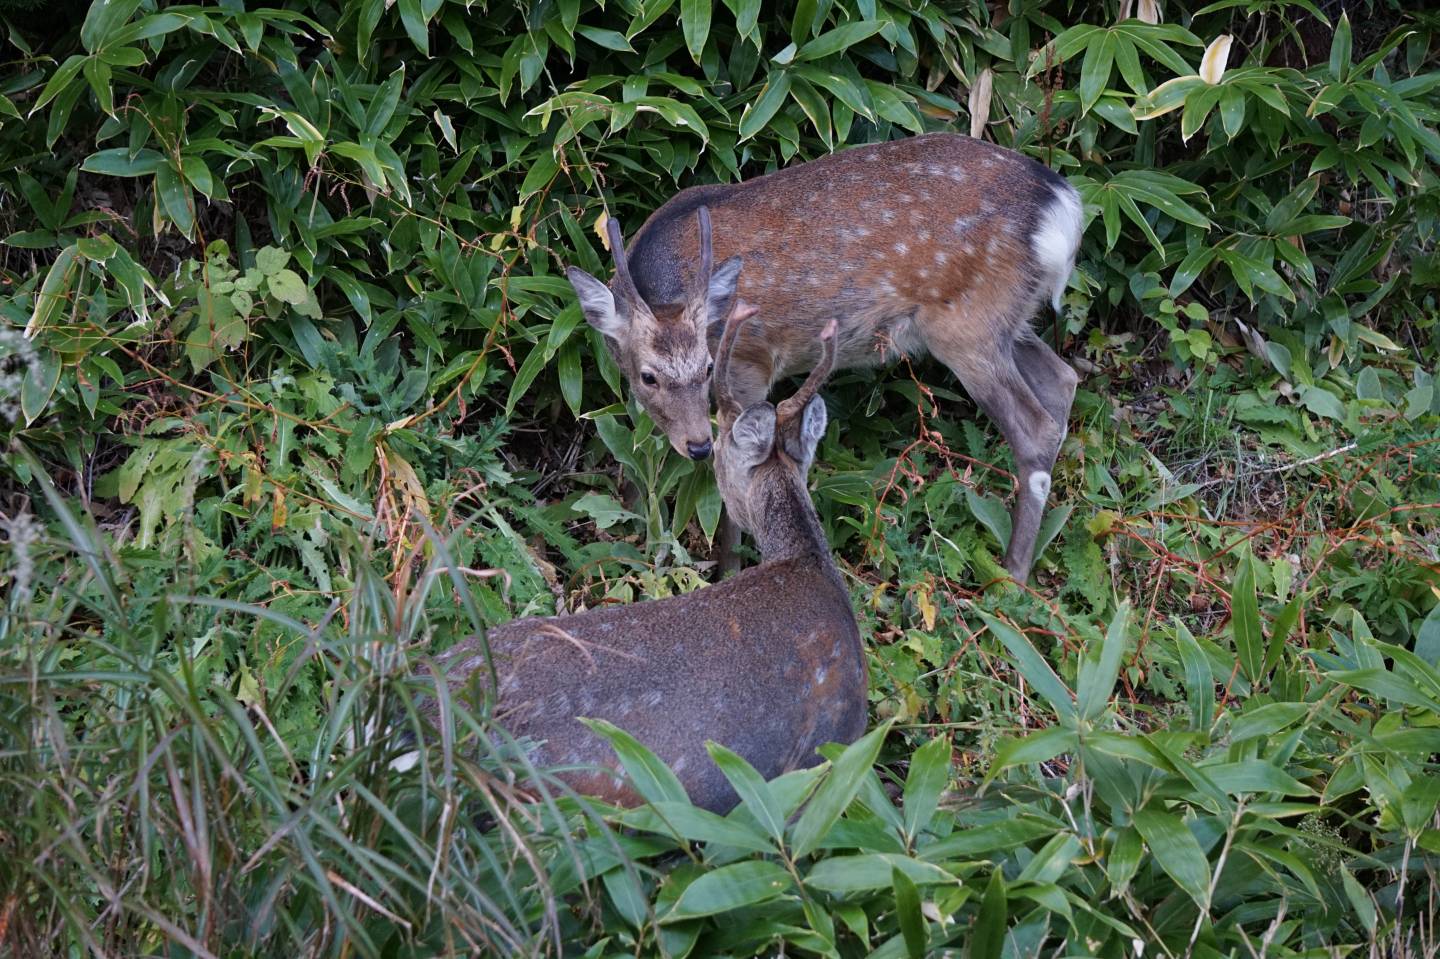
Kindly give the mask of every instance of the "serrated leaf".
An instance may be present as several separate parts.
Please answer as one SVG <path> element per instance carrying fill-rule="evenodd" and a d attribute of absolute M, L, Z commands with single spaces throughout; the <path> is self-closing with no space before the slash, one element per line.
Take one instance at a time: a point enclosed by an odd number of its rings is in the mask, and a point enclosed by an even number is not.
<path fill-rule="evenodd" d="M 302 278 L 292 270 L 286 269 L 281 269 L 267 278 L 267 284 L 270 295 L 283 302 L 298 306 L 306 300 L 309 292 Z"/>

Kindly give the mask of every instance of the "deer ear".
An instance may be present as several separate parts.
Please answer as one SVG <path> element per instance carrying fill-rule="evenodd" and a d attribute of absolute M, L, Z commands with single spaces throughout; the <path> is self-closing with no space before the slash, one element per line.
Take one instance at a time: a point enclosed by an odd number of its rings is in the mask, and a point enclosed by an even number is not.
<path fill-rule="evenodd" d="M 732 451 L 734 455 L 748 467 L 758 464 L 770 456 L 775 443 L 776 416 L 774 408 L 766 402 L 749 407 L 739 415 L 731 428 Z"/>
<path fill-rule="evenodd" d="M 615 298 L 608 286 L 586 272 L 576 267 L 566 269 L 566 274 L 578 297 L 584 317 L 591 326 L 606 336 L 619 339 L 625 330 L 625 324 L 617 314 Z"/>
<path fill-rule="evenodd" d="M 828 425 L 828 414 L 824 401 L 820 396 L 816 396 L 807 404 L 802 418 L 799 442 L 801 455 L 797 458 L 801 462 L 802 474 L 807 474 L 814 460 L 818 443 L 825 433 Z"/>
<path fill-rule="evenodd" d="M 741 256 L 732 256 L 720 264 L 713 270 L 707 292 L 707 321 L 709 325 L 723 325 L 730 315 L 736 293 L 742 262 Z"/>

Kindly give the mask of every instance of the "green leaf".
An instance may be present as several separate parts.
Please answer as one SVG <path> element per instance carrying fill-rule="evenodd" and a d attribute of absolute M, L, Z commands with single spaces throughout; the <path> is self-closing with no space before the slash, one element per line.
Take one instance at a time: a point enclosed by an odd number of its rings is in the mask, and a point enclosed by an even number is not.
<path fill-rule="evenodd" d="M 1209 891 L 1211 878 L 1209 864 L 1196 838 L 1180 818 L 1171 813 L 1149 807 L 1138 810 L 1134 815 L 1134 823 L 1150 849 L 1153 859 L 1203 911 L 1209 908 Z"/>
<path fill-rule="evenodd" d="M 901 872 L 913 883 L 919 885 L 960 884 L 956 876 L 937 865 L 896 853 L 869 853 L 865 854 L 832 856 L 818 861 L 804 878 L 804 883 L 807 887 L 838 894 L 882 889 L 892 885 L 894 872 Z"/>
<path fill-rule="evenodd" d="M 1436 603 L 1417 629 L 1414 653 L 1432 666 L 1440 667 L 1440 603 Z"/>
<path fill-rule="evenodd" d="M 791 834 L 794 856 L 798 858 L 810 854 L 826 838 L 832 827 L 864 784 L 893 721 L 889 720 L 847 747 L 836 761 L 795 825 Z"/>
<path fill-rule="evenodd" d="M 681 0 L 681 12 L 680 17 L 686 46 L 694 62 L 698 64 L 710 32 L 712 11 L 712 3 L 708 0 Z"/>
<path fill-rule="evenodd" d="M 745 108 L 740 120 L 738 130 L 741 141 L 750 139 L 763 130 L 784 103 L 790 91 L 791 79 L 787 72 L 779 71 L 769 76 L 765 85 L 758 96 Z"/>
<path fill-rule="evenodd" d="M 884 24 L 877 20 L 864 20 L 842 25 L 826 32 L 800 46 L 795 58 L 799 62 L 813 61 L 841 52 L 867 39 L 880 31 Z"/>
<path fill-rule="evenodd" d="M 969 947 L 969 959 L 1000 959 L 1006 939 L 1008 913 L 1006 889 L 1002 871 L 998 866 L 992 872 L 980 905 L 979 911 L 971 931 Z"/>
<path fill-rule="evenodd" d="M 754 860 L 724 866 L 701 876 L 687 887 L 670 911 L 660 918 L 660 923 L 669 923 L 717 914 L 769 901 L 785 893 L 792 885 L 791 875 L 778 864 L 765 860 Z"/>
<path fill-rule="evenodd" d="M 42 109 L 59 95 L 64 92 L 77 77 L 89 58 L 81 54 L 73 54 L 62 64 L 50 78 L 31 111 L 32 115 Z"/>
<path fill-rule="evenodd" d="M 1011 517 L 1001 501 L 996 496 L 979 494 L 972 488 L 966 487 L 966 502 L 970 512 L 996 539 L 1002 549 L 1008 547 L 1011 536 Z"/>
<path fill-rule="evenodd" d="M 1076 717 L 1075 702 L 1068 689 L 1025 636 L 1006 624 L 981 611 L 981 618 L 1009 652 L 1016 668 L 1037 693 L 1047 702 L 1061 719 L 1073 723 Z"/>
<path fill-rule="evenodd" d="M 616 753 L 634 788 L 646 800 L 653 803 L 667 802 L 688 804 L 688 798 L 680 781 L 668 767 L 629 733 L 606 721 L 583 717 L 577 717 L 587 727 L 607 740 Z"/>
<path fill-rule="evenodd" d="M 1046 762 L 1063 753 L 1075 750 L 1079 745 L 1078 735 L 1074 730 L 1061 726 L 1053 726 L 1021 738 L 1008 738 L 1001 741 L 986 777 L 987 782 L 1006 769 L 1014 766 Z"/>
<path fill-rule="evenodd" d="M 618 523 L 633 520 L 638 521 L 643 518 L 624 508 L 611 496 L 600 491 L 592 491 L 582 496 L 572 504 L 572 509 L 591 517 L 599 529 L 608 529 Z"/>
<path fill-rule="evenodd" d="M 1347 11 L 1342 11 L 1342 15 L 1335 27 L 1329 58 L 1329 72 L 1334 79 L 1343 83 L 1348 77 L 1352 53 L 1352 30 Z"/>
<path fill-rule="evenodd" d="M 1127 630 L 1130 607 L 1128 601 L 1121 605 L 1114 615 L 1102 643 L 1098 657 L 1086 655 L 1081 663 L 1077 685 L 1077 700 L 1081 718 L 1093 721 L 1105 711 L 1128 644 Z"/>
<path fill-rule="evenodd" d="M 705 809 L 678 802 L 655 802 L 627 811 L 616 818 L 617 823 L 625 827 L 674 836 L 685 840 L 729 846 L 749 852 L 772 854 L 778 851 L 775 844 L 753 827 L 731 818 L 722 817 Z"/>
<path fill-rule="evenodd" d="M 1232 632 L 1241 667 L 1252 684 L 1258 682 L 1263 675 L 1265 658 L 1265 640 L 1261 629 L 1253 564 L 1253 558 L 1247 552 L 1240 563 L 1231 591 Z"/>
<path fill-rule="evenodd" d="M 747 809 L 766 832 L 778 843 L 783 840 L 785 817 L 769 786 L 754 768 L 742 757 L 720 744 L 707 741 L 706 748 L 713 760 L 740 797 L 743 807 Z"/>
<path fill-rule="evenodd" d="M 190 237 L 193 231 L 195 213 L 191 191 L 182 178 L 169 163 L 158 165 L 155 175 L 155 183 L 157 194 L 162 201 L 166 214 L 184 236 Z"/>
<path fill-rule="evenodd" d="M 51 349 L 38 349 L 35 359 L 27 368 L 20 387 L 21 410 L 27 426 L 31 425 L 45 410 L 58 385 L 62 367 L 60 356 Z"/>
<path fill-rule="evenodd" d="M 908 956 L 912 959 L 925 959 L 927 938 L 924 920 L 920 910 L 920 897 L 915 884 L 905 873 L 895 868 L 892 872 L 892 884 L 894 892 L 896 913 Z"/>
<path fill-rule="evenodd" d="M 87 172 L 110 176 L 135 177 L 156 174 L 165 161 L 163 156 L 155 150 L 141 149 L 133 152 L 126 148 L 116 148 L 99 151 L 88 156 L 81 164 L 81 169 Z"/>
<path fill-rule="evenodd" d="M 289 269 L 281 269 L 267 278 L 267 285 L 271 296 L 283 302 L 293 305 L 299 305 L 307 299 L 309 291 L 303 279 L 296 273 Z"/>
<path fill-rule="evenodd" d="M 903 795 L 903 813 L 906 836 L 912 843 L 920 831 L 928 825 L 938 806 L 940 798 L 950 779 L 952 751 L 948 738 L 939 735 L 915 751 L 911 758 Z"/>
<path fill-rule="evenodd" d="M 292 256 L 288 251 L 271 246 L 265 246 L 256 252 L 255 259 L 256 268 L 265 276 L 273 276 L 285 268 Z"/>
<path fill-rule="evenodd" d="M 1091 109 L 1107 88 L 1115 55 L 1115 39 L 1108 31 L 1101 34 L 1087 47 L 1081 70 L 1078 90 L 1080 98 L 1082 115 Z"/>

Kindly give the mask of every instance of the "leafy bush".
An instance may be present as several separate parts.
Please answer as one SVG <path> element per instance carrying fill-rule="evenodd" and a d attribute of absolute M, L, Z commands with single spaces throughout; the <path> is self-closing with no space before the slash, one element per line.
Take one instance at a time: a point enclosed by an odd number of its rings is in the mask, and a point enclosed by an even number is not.
<path fill-rule="evenodd" d="M 763 10 L 757 1 L 469 3 L 421 0 L 202 6 L 99 0 L 73 18 L 5 3 L 11 67 L 0 89 L 0 375 L 8 596 L 0 648 L 5 875 L 0 876 L 0 942 L 20 954 L 768 953 L 917 955 L 951 946 L 979 955 L 1248 955 L 1358 946 L 1397 953 L 1433 948 L 1440 659 L 1440 331 L 1437 16 L 1380 0 L 1348 9 L 1296 0 L 1104 5 L 845 0 Z M 1089 228 L 1062 316 L 1036 323 L 1085 374 L 1061 460 L 1034 592 L 997 582 L 1010 484 L 991 431 L 936 363 L 840 374 L 826 388 L 839 425 L 821 445 L 814 496 L 869 636 L 875 731 L 818 769 L 762 785 L 722 756 L 746 802 L 724 819 L 694 811 L 641 750 L 619 749 L 653 805 L 628 812 L 593 808 L 528 766 L 480 704 L 449 705 L 438 738 L 414 717 L 428 655 L 509 617 L 669 595 L 703 585 L 720 503 L 709 471 L 669 454 L 573 302 L 561 265 L 603 272 L 602 211 L 633 226 L 682 185 L 741 179 L 843 147 L 937 129 L 967 130 L 1051 164 L 1083 191 Z M 526 803 L 516 782 L 539 779 L 545 799 Z"/>

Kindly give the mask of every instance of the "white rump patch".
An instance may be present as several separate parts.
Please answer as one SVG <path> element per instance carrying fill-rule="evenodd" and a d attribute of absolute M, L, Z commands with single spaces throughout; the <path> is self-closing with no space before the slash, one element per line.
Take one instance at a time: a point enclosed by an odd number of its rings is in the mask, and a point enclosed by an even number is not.
<path fill-rule="evenodd" d="M 1042 213 L 1038 226 L 1031 239 L 1033 251 L 1040 267 L 1050 283 L 1052 304 L 1058 311 L 1073 268 L 1081 237 L 1083 211 L 1078 193 L 1069 185 L 1054 190 L 1054 200 Z"/>
<path fill-rule="evenodd" d="M 1028 484 L 1031 496 L 1043 505 L 1048 497 L 1052 481 L 1048 474 L 1037 472 L 1029 477 Z"/>

